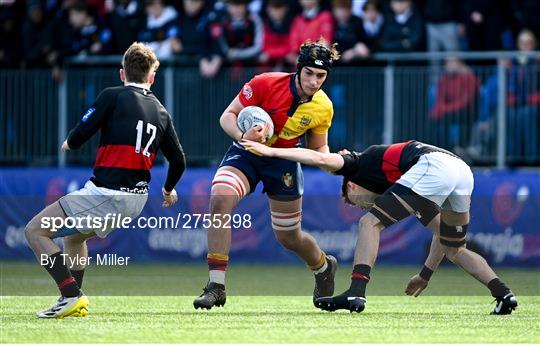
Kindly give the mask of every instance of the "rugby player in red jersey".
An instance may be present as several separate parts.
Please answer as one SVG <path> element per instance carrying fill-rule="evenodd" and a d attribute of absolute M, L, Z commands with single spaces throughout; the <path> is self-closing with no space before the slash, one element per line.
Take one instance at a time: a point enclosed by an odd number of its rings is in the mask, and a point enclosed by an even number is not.
<path fill-rule="evenodd" d="M 223 129 L 234 141 L 222 161 L 214 177 L 212 184 L 210 207 L 212 219 L 220 219 L 208 232 L 208 252 L 209 280 L 202 294 L 194 300 L 194 307 L 209 309 L 214 306 L 222 306 L 226 303 L 225 278 L 231 244 L 231 229 L 226 220 L 241 199 L 255 190 L 258 183 L 262 182 L 269 201 L 272 224 L 275 236 L 281 245 L 297 254 L 315 274 L 314 299 L 334 293 L 334 278 L 337 262 L 334 257 L 326 255 L 320 248 L 313 237 L 301 229 L 301 210 L 303 187 L 303 175 L 299 164 L 282 159 L 261 157 L 245 149 L 237 142 L 243 138 L 265 143 L 269 146 L 287 149 L 297 147 L 301 138 L 305 135 L 308 149 L 325 153 L 329 152 L 327 138 L 333 115 L 333 107 L 331 101 L 321 88 L 327 79 L 333 62 L 339 58 L 335 45 L 329 48 L 324 43 L 307 41 L 300 48 L 296 73 L 264 73 L 256 76 L 242 87 L 239 93 L 221 115 L 220 124 Z M 268 128 L 257 126 L 243 133 L 237 125 L 237 117 L 241 110 L 248 106 L 257 106 L 269 113 L 274 125 L 274 135 L 265 142 Z"/>
<path fill-rule="evenodd" d="M 329 311 L 344 309 L 357 312 L 363 311 L 366 303 L 365 292 L 377 255 L 381 231 L 411 215 L 416 216 L 422 224 L 434 232 L 429 254 L 422 271 L 411 279 L 406 289 L 406 294 L 418 296 L 427 286 L 430 276 L 440 263 L 444 256 L 470 274 L 488 288 L 497 302 L 492 314 L 510 314 L 517 306 L 517 299 L 511 291 L 497 276 L 482 257 L 466 248 L 465 242 L 470 216 L 470 199 L 474 184 L 473 175 L 468 165 L 457 156 L 443 149 L 416 141 L 411 141 L 388 145 L 373 145 L 360 153 L 344 150 L 337 153 L 321 153 L 298 148 L 286 150 L 268 147 L 255 142 L 243 140 L 241 145 L 268 157 L 286 159 L 304 164 L 317 166 L 335 174 L 343 176 L 342 194 L 346 202 L 370 210 L 360 219 L 350 289 L 335 297 L 327 296 L 318 298 L 314 304 L 319 308 Z"/>

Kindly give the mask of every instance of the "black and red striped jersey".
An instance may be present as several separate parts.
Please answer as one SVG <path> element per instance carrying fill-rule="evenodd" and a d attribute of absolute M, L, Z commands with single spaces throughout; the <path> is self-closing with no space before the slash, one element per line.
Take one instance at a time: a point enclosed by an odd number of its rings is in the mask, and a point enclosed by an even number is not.
<path fill-rule="evenodd" d="M 93 171 L 94 175 L 91 179 L 97 186 L 137 193 L 147 193 L 150 177 L 150 170 L 159 149 L 169 162 L 169 169 L 164 187 L 169 191 L 173 189 L 185 170 L 185 157 L 172 122 L 171 116 L 151 91 L 137 86 L 130 85 L 107 88 L 100 93 L 94 103 L 87 111 L 78 124 L 69 133 L 67 141 L 70 149 L 77 149 L 100 130 L 100 136 L 99 147 Z"/>
<path fill-rule="evenodd" d="M 442 152 L 456 157 L 453 153 L 438 147 L 415 141 L 408 141 L 389 145 L 373 145 L 369 147 L 361 153 L 355 152 L 342 155 L 344 159 L 344 166 L 334 174 L 341 175 L 358 185 L 378 194 L 382 194 L 389 188 L 406 172 L 415 164 L 421 156 L 433 152 Z"/>

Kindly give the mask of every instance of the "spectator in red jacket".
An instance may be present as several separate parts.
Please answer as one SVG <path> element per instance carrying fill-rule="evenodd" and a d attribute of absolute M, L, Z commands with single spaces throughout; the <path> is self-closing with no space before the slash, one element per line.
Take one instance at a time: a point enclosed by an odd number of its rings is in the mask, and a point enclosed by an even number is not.
<path fill-rule="evenodd" d="M 263 51 L 258 60 L 265 65 L 278 69 L 282 69 L 286 63 L 285 59 L 290 50 L 290 45 L 289 41 L 290 37 L 290 30 L 292 19 L 289 14 L 290 10 L 289 1 L 285 0 L 269 0 L 265 8 L 264 32 Z"/>
<path fill-rule="evenodd" d="M 334 31 L 334 25 L 332 15 L 329 11 L 321 9 L 320 0 L 299 0 L 302 7 L 302 13 L 296 16 L 293 21 L 290 33 L 290 47 L 287 59 L 292 64 L 296 63 L 297 58 L 298 48 L 302 43 L 309 39 L 315 41 L 322 37 L 325 41 L 329 43 L 333 41 Z"/>
<path fill-rule="evenodd" d="M 459 154 L 463 147 L 468 145 L 469 135 L 476 113 L 476 100 L 479 90 L 480 82 L 476 76 L 464 62 L 456 58 L 448 58 L 445 63 L 445 71 L 437 83 L 436 102 L 430 114 L 430 118 L 438 123 L 434 124 L 438 129 L 438 133 L 437 138 L 439 142 L 435 145 L 454 151 Z"/>

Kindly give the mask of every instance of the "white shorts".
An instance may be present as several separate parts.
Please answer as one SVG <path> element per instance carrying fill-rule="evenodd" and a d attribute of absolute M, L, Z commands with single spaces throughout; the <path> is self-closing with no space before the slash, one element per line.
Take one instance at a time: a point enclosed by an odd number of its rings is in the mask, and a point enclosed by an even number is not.
<path fill-rule="evenodd" d="M 474 180 L 472 172 L 469 166 L 460 159 L 442 152 L 433 152 L 421 156 L 416 164 L 407 171 L 396 183 L 400 184 L 411 189 L 416 193 L 434 202 L 445 210 L 447 210 L 461 213 L 470 211 L 471 196 L 474 186 Z"/>
<path fill-rule="evenodd" d="M 83 188 L 66 195 L 59 199 L 59 203 L 68 217 L 79 218 L 85 218 L 89 217 L 94 223 L 88 227 L 86 221 L 81 221 L 82 227 L 77 226 L 77 231 L 81 233 L 88 234 L 95 232 L 95 234 L 102 238 L 106 237 L 117 226 L 113 226 L 113 215 L 118 219 L 128 217 L 133 219 L 139 216 L 143 209 L 148 197 L 148 194 L 135 194 L 96 186 L 92 181 L 87 181 Z M 97 226 L 94 221 L 100 219 L 102 226 Z M 114 225 L 118 224 L 117 221 Z"/>

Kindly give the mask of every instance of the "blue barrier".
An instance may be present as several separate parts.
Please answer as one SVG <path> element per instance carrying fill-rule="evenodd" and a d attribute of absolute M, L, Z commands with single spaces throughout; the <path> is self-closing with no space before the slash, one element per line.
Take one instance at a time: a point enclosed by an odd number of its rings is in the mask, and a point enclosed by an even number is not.
<path fill-rule="evenodd" d="M 540 172 L 536 170 L 510 171 L 476 170 L 475 175 L 476 182 L 473 196 L 471 224 L 469 228 L 469 240 L 476 243 L 493 265 L 536 267 L 540 266 L 540 237 L 536 217 L 540 208 Z M 0 172 L 0 260 L 33 259 L 33 255 L 27 246 L 23 231 L 25 224 L 44 207 L 68 192 L 80 188 L 91 175 L 90 168 L 45 169 L 3 168 Z M 338 256 L 341 261 L 349 262 L 353 259 L 356 237 L 356 224 L 363 212 L 343 204 L 338 194 L 341 182 L 339 178 L 316 169 L 305 169 L 305 194 L 303 211 L 303 228 L 315 236 L 323 249 Z M 93 239 L 89 241 L 90 255 L 110 253 L 131 257 L 133 262 L 203 262 L 206 254 L 206 231 L 202 229 L 160 229 L 116 230 L 105 239 Z M 260 186 L 256 192 L 241 202 L 236 211 L 239 215 L 250 214 L 252 222 L 250 229 L 233 230 L 233 243 L 230 254 L 232 262 L 287 263 L 297 263 L 298 259 L 278 244 L 272 233 L 267 200 L 261 195 Z M 207 213 L 210 185 L 214 169 L 188 169 L 177 190 L 182 199 L 175 209 L 162 209 L 159 192 L 166 173 L 165 167 L 155 167 L 152 171 L 151 196 L 141 216 L 173 216 L 191 214 Z M 422 264 L 432 235 L 414 219 L 409 219 L 384 231 L 382 235 L 378 264 Z"/>

